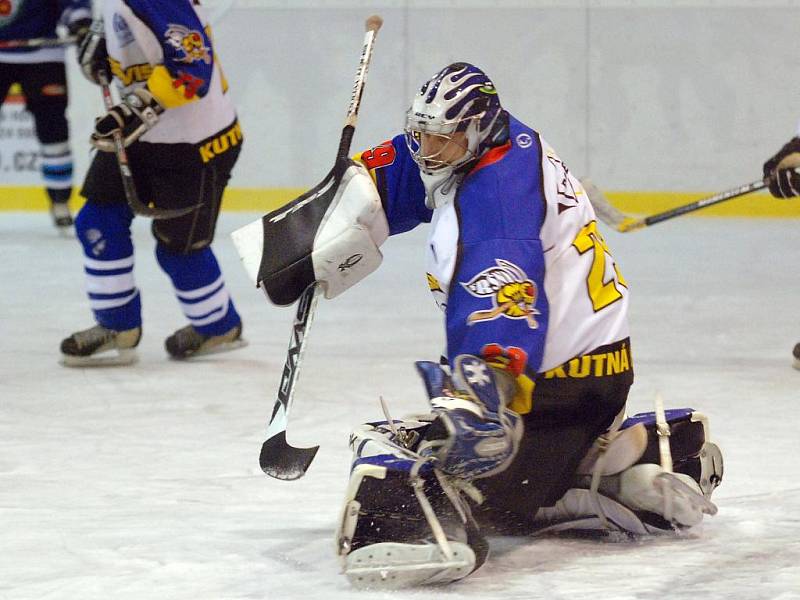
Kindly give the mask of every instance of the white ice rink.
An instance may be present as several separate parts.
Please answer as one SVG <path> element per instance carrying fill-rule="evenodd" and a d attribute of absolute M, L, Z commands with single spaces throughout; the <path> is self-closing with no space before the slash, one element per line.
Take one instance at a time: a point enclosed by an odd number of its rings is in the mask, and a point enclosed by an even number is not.
<path fill-rule="evenodd" d="M 352 425 L 380 417 L 378 394 L 385 396 L 394 415 L 425 409 L 423 390 L 411 366 L 415 359 L 436 358 L 442 340 L 440 315 L 427 291 L 423 268 L 423 230 L 388 241 L 384 266 L 364 283 L 332 301 L 320 301 L 295 400 L 289 436 L 294 445 L 322 445 L 305 479 L 294 482 L 277 482 L 261 474 L 257 459 L 286 351 L 293 310 L 275 308 L 246 281 L 227 234 L 258 215 L 223 214 L 215 246 L 251 344 L 238 352 L 183 363 L 166 360 L 162 339 L 185 323 L 166 277 L 158 270 L 146 219 L 136 222 L 137 280 L 143 293 L 144 331 L 138 366 L 95 370 L 65 369 L 57 363 L 61 337 L 93 323 L 83 291 L 79 243 L 57 238 L 45 214 L 2 213 L 0 225 L 0 600 L 146 600 L 431 598 L 431 590 L 388 593 L 354 592 L 339 573 L 333 545 L 333 533 L 348 472 L 347 436 Z M 800 598 L 800 372 L 790 368 L 792 346 L 800 339 L 800 248 L 797 221 L 682 218 L 635 233 L 606 235 L 632 291 L 632 340 L 636 377 L 628 412 L 648 411 L 658 390 L 670 407 L 693 406 L 709 414 L 712 433 L 725 452 L 725 480 L 714 496 L 720 512 L 689 537 L 632 542 L 496 539 L 488 563 L 462 583 L 434 591 L 437 597 L 490 600 L 610 598 L 786 600 Z"/>

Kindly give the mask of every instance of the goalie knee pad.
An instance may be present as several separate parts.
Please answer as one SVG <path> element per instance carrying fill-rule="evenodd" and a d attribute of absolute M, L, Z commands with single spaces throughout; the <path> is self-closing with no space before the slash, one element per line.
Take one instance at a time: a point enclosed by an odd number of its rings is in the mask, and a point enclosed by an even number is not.
<path fill-rule="evenodd" d="M 431 422 L 426 419 L 397 422 L 390 425 L 386 422 L 367 424 L 357 429 L 351 437 L 354 460 L 337 535 L 337 548 L 346 575 L 355 587 L 376 587 L 397 588 L 415 585 L 451 582 L 466 576 L 484 562 L 489 549 L 476 526 L 460 489 L 434 470 L 428 461 L 416 454 L 412 449 Z"/>
<path fill-rule="evenodd" d="M 689 408 L 666 410 L 666 420 L 670 431 L 669 442 L 674 472 L 689 476 L 698 484 L 704 496 L 710 497 L 715 488 L 721 483 L 723 474 L 723 463 L 721 450 L 710 438 L 710 429 L 708 419 L 704 414 Z M 658 437 L 655 412 L 637 414 L 625 420 L 621 428 L 625 429 L 641 423 L 647 430 L 647 446 L 638 463 L 659 463 Z"/>
<path fill-rule="evenodd" d="M 654 413 L 643 413 L 635 415 L 624 422 L 620 431 L 602 437 L 580 465 L 574 486 L 553 506 L 540 509 L 535 518 L 542 530 L 588 529 L 615 529 L 637 534 L 679 530 L 697 525 L 705 514 L 713 515 L 718 511 L 709 498 L 722 479 L 722 456 L 718 447 L 708 439 L 708 421 L 705 416 L 690 409 L 666 410 L 666 418 L 670 431 L 670 444 L 674 473 L 666 472 L 659 464 L 658 435 L 656 431 L 656 417 Z M 592 489 L 592 475 L 599 476 L 597 488 Z M 598 445 L 606 459 L 602 464 L 598 456 Z"/>

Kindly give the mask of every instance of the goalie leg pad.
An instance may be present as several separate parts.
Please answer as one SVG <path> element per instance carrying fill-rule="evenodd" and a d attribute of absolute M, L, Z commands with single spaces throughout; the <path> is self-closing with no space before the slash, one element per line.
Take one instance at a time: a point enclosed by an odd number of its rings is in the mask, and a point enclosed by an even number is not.
<path fill-rule="evenodd" d="M 711 441 L 709 422 L 705 414 L 690 408 L 666 410 L 666 419 L 670 429 L 670 446 L 673 462 L 673 470 L 677 473 L 687 475 L 697 482 L 705 496 L 709 498 L 716 487 L 721 483 L 724 471 L 722 453 L 719 447 Z M 644 425 L 647 431 L 647 446 L 637 463 L 659 463 L 658 437 L 656 427 L 655 412 L 638 413 L 627 419 L 622 426 L 623 431 L 636 425 Z"/>
<path fill-rule="evenodd" d="M 413 420 L 393 423 L 394 427 L 385 422 L 367 424 L 358 428 L 352 435 L 350 444 L 354 451 L 354 461 L 337 535 L 337 547 L 345 574 L 355 587 L 382 587 L 393 588 L 436 583 L 447 583 L 464 577 L 484 563 L 489 548 L 473 521 L 468 507 L 457 498 L 458 507 L 444 490 L 430 463 L 424 463 L 420 470 L 414 467 L 425 461 L 413 452 L 413 447 L 430 422 Z M 413 487 L 416 480 L 434 515 L 434 520 L 446 537 L 446 549 L 436 537 L 431 521 Z"/>

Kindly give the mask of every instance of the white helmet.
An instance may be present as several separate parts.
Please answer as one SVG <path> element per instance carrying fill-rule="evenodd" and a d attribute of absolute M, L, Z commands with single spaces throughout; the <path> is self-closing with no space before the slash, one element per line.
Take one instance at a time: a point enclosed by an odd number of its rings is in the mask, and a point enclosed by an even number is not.
<path fill-rule="evenodd" d="M 485 151 L 506 141 L 508 134 L 506 117 L 493 83 L 482 70 L 468 63 L 454 63 L 444 68 L 422 86 L 407 113 L 405 132 L 407 144 L 414 160 L 419 166 L 422 173 L 432 175 L 459 171 L 480 157 Z M 455 132 L 465 132 L 467 145 L 464 156 L 452 162 L 443 160 L 440 156 L 440 151 L 427 155 L 422 155 L 421 142 L 422 133 L 438 136 L 449 140 Z"/>

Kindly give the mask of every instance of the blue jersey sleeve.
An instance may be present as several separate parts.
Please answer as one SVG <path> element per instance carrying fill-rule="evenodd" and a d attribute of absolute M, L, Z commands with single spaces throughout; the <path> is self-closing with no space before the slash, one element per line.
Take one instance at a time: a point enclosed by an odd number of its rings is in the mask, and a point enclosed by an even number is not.
<path fill-rule="evenodd" d="M 209 32 L 205 30 L 197 15 L 190 0 L 174 0 L 167 2 L 160 0 L 124 0 L 128 7 L 152 32 L 161 45 L 164 57 L 164 64 L 156 66 L 147 83 L 148 88 L 163 106 L 170 108 L 183 105 L 207 94 L 212 79 L 214 57 Z"/>
<path fill-rule="evenodd" d="M 457 355 L 464 353 L 487 357 L 501 355 L 514 357 L 517 374 L 524 370 L 535 375 L 542 362 L 548 325 L 549 307 L 544 287 L 545 261 L 540 233 L 545 213 L 545 205 L 539 171 L 516 177 L 507 169 L 499 173 L 490 169 L 465 184 L 456 205 L 459 222 L 459 240 L 456 264 L 449 288 L 446 312 L 447 355 L 451 363 Z"/>
<path fill-rule="evenodd" d="M 431 221 L 432 211 L 425 206 L 425 190 L 419 174 L 419 168 L 413 160 L 401 134 L 378 146 L 357 154 L 355 158 L 366 166 L 374 180 L 380 194 L 392 236 L 412 229 L 421 223 Z"/>

